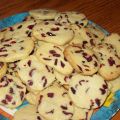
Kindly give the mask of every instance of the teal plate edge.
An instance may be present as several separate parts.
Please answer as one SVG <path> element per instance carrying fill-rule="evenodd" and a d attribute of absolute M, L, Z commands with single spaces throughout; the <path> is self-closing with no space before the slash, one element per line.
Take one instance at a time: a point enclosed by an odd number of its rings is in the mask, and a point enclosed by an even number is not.
<path fill-rule="evenodd" d="M 120 99 L 120 90 L 118 90 L 115 94 L 116 101 L 113 102 L 108 108 L 103 106 L 103 107 L 100 108 L 97 112 L 92 115 L 91 120 L 110 120 L 112 116 L 113 117 L 115 115 L 120 108 L 120 101 L 119 103 Z M 0 30 L 3 29 L 7 27 L 9 27 L 17 23 L 18 23 L 22 22 L 25 18 L 25 17 L 29 15 L 29 14 L 28 12 L 24 12 L 22 13 L 16 14 L 9 17 L 5 18 L 1 20 L 0 21 Z M 89 20 L 89 23 L 87 24 L 91 24 L 96 27 L 103 31 L 106 35 L 109 35 L 109 32 L 104 29 L 98 25 L 94 23 L 95 22 Z M 2 115 L 0 115 L 0 120 L 8 120 L 8 118 L 6 118 Z M 16 109 L 18 109 L 28 104 L 28 102 L 24 102 L 23 105 L 20 106 Z"/>

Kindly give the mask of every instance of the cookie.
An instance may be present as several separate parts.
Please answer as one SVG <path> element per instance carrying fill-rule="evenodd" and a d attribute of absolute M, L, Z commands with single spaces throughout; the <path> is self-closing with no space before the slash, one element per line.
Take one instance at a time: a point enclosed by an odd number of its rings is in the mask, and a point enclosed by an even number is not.
<path fill-rule="evenodd" d="M 1 30 L 0 31 L 0 40 L 4 39 L 5 34 L 7 30 L 6 28 Z"/>
<path fill-rule="evenodd" d="M 19 38 L 20 39 L 22 37 L 27 37 L 31 38 L 32 36 L 31 31 L 32 33 L 32 30 L 37 23 L 37 22 L 33 20 L 28 20 L 30 21 L 26 21 L 19 23 L 18 23 L 10 27 L 8 27 L 5 35 L 5 39 L 15 38 Z"/>
<path fill-rule="evenodd" d="M 77 75 L 72 77 L 71 81 L 69 83 L 70 87 L 69 88 L 69 94 L 72 100 L 75 105 L 81 108 L 89 109 L 93 109 L 98 108 L 101 106 L 102 106 L 110 92 L 109 89 L 110 89 L 109 86 L 105 80 L 104 82 L 104 80 L 101 76 L 94 74 L 96 75 L 90 76 L 84 76 L 79 74 Z"/>
<path fill-rule="evenodd" d="M 46 42 L 38 40 L 36 40 L 35 42 L 34 40 L 35 48 L 34 46 L 34 51 L 37 51 L 42 45 L 46 43 Z"/>
<path fill-rule="evenodd" d="M 15 108 L 22 104 L 23 101 L 25 96 L 26 90 L 26 89 L 25 85 L 22 84 L 19 78 L 11 76 L 11 75 L 6 74 L 6 75 L 1 78 L 0 81 L 0 91 L 4 91 L 2 92 L 0 92 L 0 104 L 6 107 L 11 108 Z"/>
<path fill-rule="evenodd" d="M 47 88 L 41 92 L 40 93 L 39 102 L 38 111 L 41 115 L 47 119 L 52 120 L 69 120 L 73 115 L 74 110 L 73 105 L 65 89 L 60 86 L 56 84 Z"/>
<path fill-rule="evenodd" d="M 30 92 L 25 95 L 25 99 L 31 104 L 33 105 L 37 105 L 38 104 L 39 92 L 38 94 L 34 94 L 31 92 Z"/>
<path fill-rule="evenodd" d="M 33 105 L 28 105 L 24 107 L 19 109 L 19 110 L 15 112 L 13 120 L 46 120 L 46 119 L 42 117 L 38 112 L 37 114 L 37 107 Z"/>
<path fill-rule="evenodd" d="M 59 83 L 60 81 L 60 84 L 65 86 L 66 89 L 66 86 L 64 85 L 69 85 L 69 83 L 71 79 L 74 75 L 78 74 L 74 69 L 71 74 L 67 75 L 62 74 L 56 71 L 55 72 L 56 78 Z"/>
<path fill-rule="evenodd" d="M 58 23 L 54 21 L 43 21 L 45 22 L 41 22 L 41 23 L 36 25 L 33 30 L 32 34 L 36 39 L 51 43 L 54 43 L 58 45 L 63 45 L 67 43 L 72 40 L 73 36 L 74 36 L 74 34 L 69 25 L 65 25 Z"/>
<path fill-rule="evenodd" d="M 118 90 L 120 90 L 120 77 L 119 77 L 114 80 L 108 81 L 108 84 L 109 82 L 112 86 L 111 90 L 113 93 L 117 91 Z"/>
<path fill-rule="evenodd" d="M 0 62 L 0 78 L 1 78 L 6 74 L 7 68 L 7 64 L 2 62 Z"/>
<path fill-rule="evenodd" d="M 86 26 L 88 23 L 88 21 L 85 15 L 82 13 L 77 12 L 73 11 L 68 11 L 59 13 L 55 16 L 55 20 L 58 22 L 63 23 L 73 23 L 80 24 L 82 26 Z"/>
<path fill-rule="evenodd" d="M 109 35 L 110 36 L 105 37 L 105 41 L 103 42 L 110 44 L 114 45 L 112 46 L 115 47 L 116 50 L 119 57 L 120 57 L 120 35 L 116 33 L 113 33 Z"/>
<path fill-rule="evenodd" d="M 88 48 L 82 48 L 81 45 L 71 45 L 67 47 L 66 46 L 64 53 L 64 54 L 66 58 L 75 70 L 80 73 L 84 75 L 91 75 L 97 72 L 99 68 L 99 64 L 98 60 L 96 56 L 92 50 Z"/>
<path fill-rule="evenodd" d="M 34 9 L 36 10 L 31 10 L 30 9 L 29 14 L 36 19 L 44 20 L 46 19 L 50 20 L 48 19 L 54 19 L 56 14 L 57 14 L 57 11 L 56 10 L 48 9 Z"/>
<path fill-rule="evenodd" d="M 25 84 L 33 90 L 41 91 L 42 90 L 52 84 L 52 82 L 56 80 L 54 73 L 54 69 L 46 65 L 45 65 L 38 60 L 34 55 L 32 55 L 22 60 L 18 63 L 18 73 L 21 79 L 24 83 Z"/>
<path fill-rule="evenodd" d="M 52 67 L 59 72 L 63 74 L 68 75 L 68 74 L 72 73 L 73 69 L 71 66 L 65 58 L 63 53 L 64 49 L 62 46 L 54 45 L 56 44 L 47 43 L 43 45 L 36 51 L 36 55 L 40 61 L 47 65 Z"/>
<path fill-rule="evenodd" d="M 0 61 L 3 62 L 12 62 L 23 59 L 29 55 L 32 51 L 34 47 L 34 43 L 31 39 L 26 37 L 27 38 L 16 38 L 4 39 L 0 41 Z"/>
<path fill-rule="evenodd" d="M 88 30 L 92 33 L 94 37 L 100 39 L 101 41 L 102 43 L 102 41 L 105 37 L 106 36 L 104 32 L 99 29 L 99 28 L 89 24 L 90 25 L 87 25 Z"/>
<path fill-rule="evenodd" d="M 112 80 L 116 78 L 120 75 L 120 60 L 117 55 L 116 51 L 112 45 L 108 44 L 100 44 L 92 49 L 94 50 L 94 51 L 96 55 L 97 56 L 100 63 L 100 67 L 98 71 L 101 76 L 104 77 L 105 80 Z"/>
<path fill-rule="evenodd" d="M 75 106 L 74 108 L 74 112 L 73 117 L 69 120 L 90 120 L 91 116 L 92 116 L 93 110 L 82 109 Z"/>

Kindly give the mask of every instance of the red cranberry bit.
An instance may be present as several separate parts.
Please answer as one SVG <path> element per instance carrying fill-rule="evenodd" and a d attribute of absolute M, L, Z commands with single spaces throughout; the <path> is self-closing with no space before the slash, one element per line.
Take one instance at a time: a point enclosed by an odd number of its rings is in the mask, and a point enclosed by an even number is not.
<path fill-rule="evenodd" d="M 72 107 L 73 103 L 71 100 L 69 103 Z"/>
<path fill-rule="evenodd" d="M 94 66 L 97 67 L 98 65 L 98 64 L 95 60 L 94 62 Z"/>
<path fill-rule="evenodd" d="M 67 110 L 68 109 L 67 106 L 60 105 L 62 106 L 60 106 L 63 110 Z"/>
<path fill-rule="evenodd" d="M 119 66 L 120 68 L 120 65 L 115 66 L 118 68 Z"/>
<path fill-rule="evenodd" d="M 61 60 L 60 64 L 61 62 L 61 67 L 64 68 L 65 66 L 65 65 Z"/>
<path fill-rule="evenodd" d="M 45 33 L 49 36 L 56 36 L 56 35 L 50 32 Z"/>
<path fill-rule="evenodd" d="M 100 64 L 100 68 L 106 65 L 104 64 Z"/>
<path fill-rule="evenodd" d="M 54 65 L 57 65 L 58 61 L 58 59 L 55 59 Z"/>
<path fill-rule="evenodd" d="M 62 110 L 63 114 L 67 115 L 71 115 L 72 118 L 73 114 L 74 113 L 63 111 Z"/>
<path fill-rule="evenodd" d="M 32 80 L 28 80 L 28 85 L 31 86 L 33 85 L 33 81 Z"/>
<path fill-rule="evenodd" d="M 34 68 L 30 70 L 29 75 L 31 78 L 33 76 L 33 72 L 37 69 Z"/>
<path fill-rule="evenodd" d="M 34 25 L 30 25 L 26 28 L 30 29 L 33 29 Z"/>
<path fill-rule="evenodd" d="M 45 37 L 47 36 L 43 33 L 41 33 L 42 38 L 43 37 Z"/>
<path fill-rule="evenodd" d="M 88 62 L 92 61 L 92 56 L 90 56 L 86 53 L 83 53 L 83 56 L 87 61 Z"/>
<path fill-rule="evenodd" d="M 24 92 L 22 91 L 20 94 L 21 102 L 23 100 L 24 96 Z"/>
<path fill-rule="evenodd" d="M 72 93 L 75 94 L 76 92 L 76 90 L 72 87 L 70 88 Z"/>
<path fill-rule="evenodd" d="M 48 60 L 48 61 L 52 59 L 48 58 L 43 58 L 44 60 Z"/>
<path fill-rule="evenodd" d="M 54 93 L 48 93 L 47 96 L 51 98 L 55 97 L 54 96 Z"/>
<path fill-rule="evenodd" d="M 44 87 L 45 87 L 47 83 L 47 79 L 44 75 L 41 80 L 44 81 L 43 86 Z"/>
<path fill-rule="evenodd" d="M 48 114 L 53 114 L 54 113 L 54 109 L 53 109 L 50 111 L 45 113 Z"/>
<path fill-rule="evenodd" d="M 22 28 L 22 25 L 20 25 L 16 28 L 18 29 Z"/>
<path fill-rule="evenodd" d="M 55 27 L 57 28 L 51 28 L 51 31 L 59 31 L 59 27 Z"/>
<path fill-rule="evenodd" d="M 12 96 L 8 95 L 6 95 L 5 99 L 9 102 L 13 101 L 12 100 Z"/>
<path fill-rule="evenodd" d="M 42 120 L 40 116 L 37 116 L 37 120 Z"/>
<path fill-rule="evenodd" d="M 0 101 L 4 104 L 8 104 L 6 100 L 4 100 Z"/>
<path fill-rule="evenodd" d="M 31 61 L 30 59 L 27 63 L 30 68 L 31 66 Z"/>
<path fill-rule="evenodd" d="M 13 27 L 9 27 L 10 31 L 14 31 Z"/>
<path fill-rule="evenodd" d="M 83 71 L 81 67 L 78 65 L 77 65 L 80 71 Z"/>
<path fill-rule="evenodd" d="M 108 60 L 109 65 L 112 66 L 116 63 L 115 62 L 113 58 L 111 56 Z"/>
<path fill-rule="evenodd" d="M 96 103 L 99 108 L 101 104 L 100 99 L 96 98 L 95 100 L 95 104 Z"/>
<path fill-rule="evenodd" d="M 102 95 L 104 95 L 106 92 L 106 90 L 102 88 L 98 89 L 100 90 Z"/>
<path fill-rule="evenodd" d="M 40 105 L 42 101 L 43 97 L 43 95 L 40 95 L 39 104 Z"/>

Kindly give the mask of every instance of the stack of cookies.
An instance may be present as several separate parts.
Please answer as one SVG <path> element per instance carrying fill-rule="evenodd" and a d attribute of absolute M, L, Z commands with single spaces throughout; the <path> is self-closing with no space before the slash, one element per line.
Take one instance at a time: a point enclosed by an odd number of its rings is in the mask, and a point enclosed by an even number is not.
<path fill-rule="evenodd" d="M 101 107 L 104 103 L 111 92 L 116 92 L 120 87 L 120 37 L 117 33 L 113 33 L 107 36 L 98 28 L 89 24 L 88 20 L 84 14 L 78 12 L 70 11 L 63 12 L 59 12 L 55 10 L 42 9 L 38 9 L 29 11 L 29 16 L 26 17 L 23 22 L 16 24 L 13 26 L 4 29 L 0 31 L 0 99 L 0 105 L 7 107 L 12 109 L 17 107 L 22 104 L 25 99 L 30 103 L 28 106 L 22 108 L 16 112 L 13 119 L 16 120 L 89 120 L 94 110 Z"/>

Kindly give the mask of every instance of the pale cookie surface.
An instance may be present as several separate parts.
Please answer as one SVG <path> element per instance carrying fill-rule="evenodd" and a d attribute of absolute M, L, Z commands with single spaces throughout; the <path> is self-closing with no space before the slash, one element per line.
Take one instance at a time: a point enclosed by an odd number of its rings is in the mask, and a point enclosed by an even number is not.
<path fill-rule="evenodd" d="M 97 46 L 93 48 L 95 49 L 93 49 L 96 55 L 97 56 L 100 63 L 100 69 L 98 71 L 101 76 L 105 78 L 105 80 L 112 80 L 116 78 L 120 75 L 120 59 L 119 59 L 113 46 L 109 44 L 100 44 Z"/>
<path fill-rule="evenodd" d="M 88 48 L 83 48 L 79 45 L 72 45 L 70 46 L 69 46 L 65 49 L 64 54 L 66 58 L 70 63 L 76 71 L 84 75 L 91 75 L 97 72 L 99 68 L 99 63 L 96 56 L 92 50 Z"/>
<path fill-rule="evenodd" d="M 56 80 L 54 73 L 54 69 L 46 65 L 45 65 L 38 60 L 34 55 L 28 57 L 27 58 L 20 61 L 18 65 L 19 68 L 18 73 L 22 81 L 29 87 L 33 90 L 38 90 L 38 91 L 42 90 L 47 87 L 51 84 L 52 84 L 52 82 Z"/>
<path fill-rule="evenodd" d="M 64 24 L 69 23 L 73 23 L 80 24 L 82 26 L 86 26 L 88 23 L 88 21 L 85 15 L 81 13 L 73 11 L 68 11 L 59 13 L 55 16 L 55 20 L 61 23 L 66 23 Z"/>
<path fill-rule="evenodd" d="M 40 61 L 47 65 L 52 67 L 59 72 L 66 75 L 67 74 L 73 73 L 72 72 L 73 68 L 71 66 L 65 58 L 63 53 L 64 49 L 62 46 L 58 46 L 54 44 L 48 43 L 47 43 L 43 45 L 37 50 L 36 55 Z"/>
<path fill-rule="evenodd" d="M 54 19 L 56 14 L 57 14 L 57 11 L 56 10 L 48 9 L 34 9 L 36 10 L 31 10 L 30 9 L 29 14 L 36 19 L 42 19 L 40 20 L 50 19 Z"/>
<path fill-rule="evenodd" d="M 24 107 L 19 109 L 15 114 L 13 120 L 47 120 L 45 119 L 38 113 L 37 112 L 37 107 L 33 105 L 28 105 Z"/>
<path fill-rule="evenodd" d="M 67 43 L 72 40 L 72 39 L 74 35 L 74 34 L 69 25 L 65 25 L 58 23 L 54 21 L 43 21 L 45 22 L 41 22 L 41 23 L 36 25 L 33 30 L 33 36 L 39 40 L 41 40 L 47 42 L 54 43 L 59 45 L 63 45 Z"/>
<path fill-rule="evenodd" d="M 91 116 L 92 116 L 93 110 L 82 109 L 75 106 L 74 108 L 74 112 L 73 117 L 69 120 L 90 120 Z"/>
<path fill-rule="evenodd" d="M 26 88 L 17 77 L 12 77 L 14 76 L 8 75 L 6 74 L 5 76 L 1 78 L 0 83 L 0 91 L 4 91 L 2 92 L 0 92 L 0 104 L 5 106 L 6 107 L 11 108 L 15 108 L 20 105 L 21 105 L 23 101 L 25 96 Z"/>
<path fill-rule="evenodd" d="M 47 119 L 52 120 L 68 120 L 73 116 L 74 108 L 73 110 L 73 105 L 65 89 L 60 86 L 56 84 L 54 85 L 49 87 L 41 92 L 40 95 L 39 102 L 38 111 L 41 115 Z"/>
<path fill-rule="evenodd" d="M 72 100 L 75 105 L 81 108 L 91 109 L 98 108 L 104 103 L 106 99 L 109 94 L 109 87 L 108 85 L 101 76 L 97 75 L 89 76 L 75 75 L 77 76 L 73 76 L 70 82 L 69 93 L 70 96 Z"/>
<path fill-rule="evenodd" d="M 31 39 L 27 38 L 17 38 L 15 39 L 11 38 L 9 39 L 4 39 L 0 41 L 0 61 L 3 62 L 12 62 L 23 59 L 29 55 L 33 49 L 34 47 L 34 43 Z"/>
<path fill-rule="evenodd" d="M 8 27 L 5 35 L 5 39 L 14 38 L 26 37 L 30 37 L 31 39 L 31 34 L 32 30 L 36 24 L 36 23 L 38 23 L 33 20 L 28 20 L 30 21 L 26 21 L 13 25 L 15 26 Z"/>
<path fill-rule="evenodd" d="M 113 93 L 120 89 L 120 77 L 119 77 L 114 80 L 108 81 L 108 84 L 109 82 L 112 86 L 111 90 Z"/>
<path fill-rule="evenodd" d="M 7 64 L 2 62 L 0 62 L 0 78 L 2 78 L 5 74 L 7 70 Z"/>
<path fill-rule="evenodd" d="M 112 46 L 115 47 L 116 50 L 119 57 L 120 57 L 120 35 L 116 33 L 112 33 L 112 34 L 106 37 L 104 42 L 107 43 L 114 45 Z"/>

